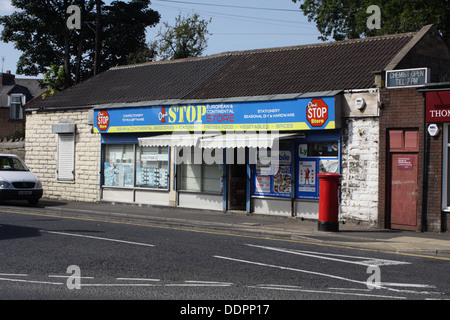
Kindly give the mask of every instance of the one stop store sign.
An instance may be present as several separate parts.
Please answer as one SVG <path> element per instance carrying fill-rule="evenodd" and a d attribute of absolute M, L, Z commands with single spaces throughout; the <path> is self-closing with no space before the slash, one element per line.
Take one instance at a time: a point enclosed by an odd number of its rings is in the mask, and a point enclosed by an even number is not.
<path fill-rule="evenodd" d="M 97 120 L 97 124 L 100 131 L 104 131 L 108 128 L 110 120 L 110 119 L 109 115 L 107 111 L 103 110 L 98 113 Z"/>
<path fill-rule="evenodd" d="M 311 126 L 316 127 L 322 127 L 328 119 L 328 107 L 325 102 L 321 99 L 313 99 L 308 103 L 307 110 L 307 119 Z"/>

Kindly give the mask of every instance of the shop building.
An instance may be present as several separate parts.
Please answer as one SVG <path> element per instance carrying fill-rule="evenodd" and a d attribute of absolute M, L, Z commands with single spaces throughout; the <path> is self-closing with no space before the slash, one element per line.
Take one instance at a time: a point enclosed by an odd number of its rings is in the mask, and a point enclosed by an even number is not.
<path fill-rule="evenodd" d="M 303 46 L 225 53 L 207 57 L 158 62 L 113 68 L 87 81 L 33 105 L 28 109 L 26 131 L 26 159 L 32 169 L 42 179 L 46 197 L 58 199 L 121 202 L 227 211 L 240 210 L 247 212 L 317 219 L 319 187 L 317 174 L 324 171 L 341 173 L 343 177 L 340 209 L 341 219 L 352 219 L 374 224 L 379 223 L 379 147 L 382 71 L 392 64 L 420 68 L 412 54 L 417 46 L 435 36 L 435 29 L 429 26 L 418 32 Z"/>

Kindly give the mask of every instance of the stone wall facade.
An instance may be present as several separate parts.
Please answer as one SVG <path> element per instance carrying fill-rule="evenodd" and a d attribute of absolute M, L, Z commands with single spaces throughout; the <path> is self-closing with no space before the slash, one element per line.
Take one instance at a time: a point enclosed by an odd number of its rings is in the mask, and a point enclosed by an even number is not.
<path fill-rule="evenodd" d="M 25 150 L 26 151 L 25 160 L 29 167 L 38 177 L 42 182 L 44 190 L 44 198 L 51 199 L 76 201 L 93 202 L 100 200 L 99 174 L 100 145 L 100 135 L 92 132 L 92 125 L 89 120 L 90 114 L 87 109 L 78 110 L 46 112 L 33 112 L 27 115 Z M 76 125 L 74 170 L 74 181 L 60 181 L 57 177 L 58 145 L 58 134 L 52 132 L 52 126 L 60 123 L 72 123 Z"/>
<path fill-rule="evenodd" d="M 378 219 L 378 172 L 379 150 L 379 120 L 375 117 L 368 117 L 366 118 L 351 118 L 345 119 L 342 138 L 342 162 L 341 166 L 342 170 L 341 205 L 340 209 L 341 219 L 361 222 L 375 226 Z"/>

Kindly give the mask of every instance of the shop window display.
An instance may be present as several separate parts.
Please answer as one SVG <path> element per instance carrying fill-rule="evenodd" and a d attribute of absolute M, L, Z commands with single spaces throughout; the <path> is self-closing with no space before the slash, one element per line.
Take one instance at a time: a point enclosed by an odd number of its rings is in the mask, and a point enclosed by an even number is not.
<path fill-rule="evenodd" d="M 168 187 L 168 162 L 169 158 L 168 147 L 141 147 L 137 149 L 136 156 L 136 186 L 141 187 L 149 187 L 167 189 Z"/>
<path fill-rule="evenodd" d="M 105 147 L 104 166 L 104 186 L 130 187 L 134 187 L 134 145 L 108 145 Z"/>

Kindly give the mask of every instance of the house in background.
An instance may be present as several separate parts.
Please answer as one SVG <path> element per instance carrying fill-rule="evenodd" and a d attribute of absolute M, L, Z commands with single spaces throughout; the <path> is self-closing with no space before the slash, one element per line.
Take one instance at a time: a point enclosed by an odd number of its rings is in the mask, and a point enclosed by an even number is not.
<path fill-rule="evenodd" d="M 0 73 L 0 139 L 4 138 L 20 131 L 24 131 L 25 124 L 24 119 L 23 106 L 34 98 L 40 96 L 47 89 L 41 89 L 38 79 L 22 79 L 16 78 L 9 70 L 5 73 Z"/>

